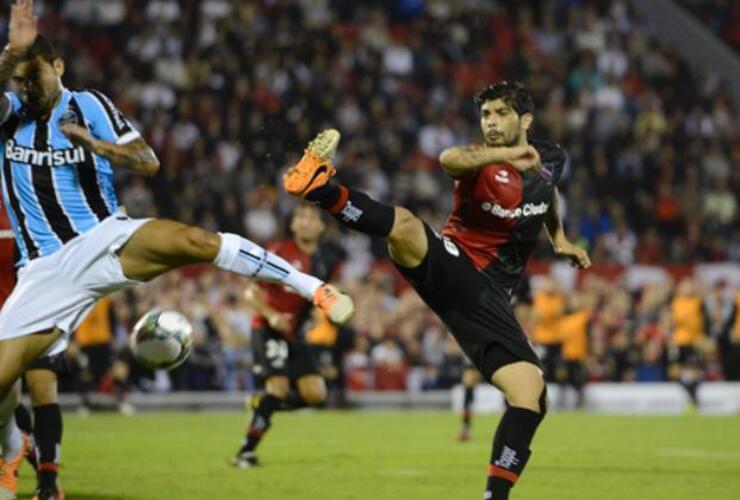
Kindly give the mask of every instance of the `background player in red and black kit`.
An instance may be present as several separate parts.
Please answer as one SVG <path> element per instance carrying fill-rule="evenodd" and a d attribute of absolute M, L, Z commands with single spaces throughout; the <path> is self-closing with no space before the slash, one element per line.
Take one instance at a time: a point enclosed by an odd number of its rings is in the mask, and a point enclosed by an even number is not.
<path fill-rule="evenodd" d="M 387 240 L 391 258 L 422 298 L 444 321 L 466 354 L 486 379 L 503 392 L 508 404 L 494 436 L 485 499 L 506 499 L 529 458 L 531 440 L 546 411 L 546 389 L 538 359 L 515 317 L 509 302 L 511 290 L 516 286 L 544 223 L 556 252 L 581 268 L 591 265 L 587 254 L 566 239 L 558 214 L 556 186 L 567 158 L 559 147 L 543 142 L 528 142 L 527 132 L 533 122 L 533 104 L 529 92 L 520 84 L 503 82 L 489 87 L 477 95 L 484 144 L 451 148 L 439 156 L 443 169 L 455 179 L 454 208 L 440 236 L 406 208 L 384 205 L 359 192 L 329 181 L 336 171 L 330 160 L 339 143 L 339 133 L 335 130 L 324 131 L 310 144 L 301 160 L 285 174 L 283 181 L 287 192 L 311 201 L 328 210 L 342 225 Z"/>
<path fill-rule="evenodd" d="M 252 344 L 255 360 L 255 374 L 264 385 L 264 391 L 252 400 L 253 415 L 244 443 L 233 462 L 235 466 L 244 468 L 258 465 L 255 449 L 269 428 L 272 414 L 278 410 L 290 410 L 304 405 L 319 406 L 326 402 L 327 388 L 309 348 L 302 338 L 303 329 L 311 315 L 313 304 L 281 284 L 255 283 L 247 288 L 245 295 L 255 312 L 253 323 Z M 325 226 L 321 212 L 314 205 L 304 204 L 294 210 L 290 225 L 294 238 L 277 243 L 268 249 L 303 272 L 312 274 L 322 280 L 329 281 L 337 270 L 344 254 L 338 247 L 320 242 Z"/>

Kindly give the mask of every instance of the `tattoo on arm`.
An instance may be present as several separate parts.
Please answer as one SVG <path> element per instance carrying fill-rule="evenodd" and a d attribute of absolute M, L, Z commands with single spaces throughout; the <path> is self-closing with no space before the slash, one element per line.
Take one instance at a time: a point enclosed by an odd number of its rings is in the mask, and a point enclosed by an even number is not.
<path fill-rule="evenodd" d="M 149 175 L 153 175 L 159 169 L 159 161 L 151 148 L 143 139 L 139 138 L 129 143 L 123 145 L 119 145 L 103 141 L 97 141 L 97 153 L 109 159 L 114 165 L 128 168 L 136 172 Z"/>
<path fill-rule="evenodd" d="M 481 163 L 485 163 L 487 159 L 484 149 L 481 145 L 472 144 L 470 145 L 462 146 L 459 151 L 468 162 L 476 164 Z"/>
<path fill-rule="evenodd" d="M 442 152 L 440 156 L 440 162 L 444 170 L 453 177 L 457 177 L 464 174 L 469 171 L 473 171 L 488 164 L 497 162 L 501 160 L 502 149 L 486 147 L 480 144 L 470 144 L 461 146 L 450 148 Z"/>

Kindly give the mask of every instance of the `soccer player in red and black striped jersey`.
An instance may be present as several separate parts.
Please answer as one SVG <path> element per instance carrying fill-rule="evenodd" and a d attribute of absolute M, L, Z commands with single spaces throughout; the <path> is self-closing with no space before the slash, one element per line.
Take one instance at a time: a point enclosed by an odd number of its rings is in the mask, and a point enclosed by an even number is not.
<path fill-rule="evenodd" d="M 303 329 L 311 315 L 312 304 L 300 295 L 280 284 L 266 283 L 256 283 L 247 288 L 245 295 L 255 313 L 253 322 L 252 343 L 255 359 L 254 374 L 264 383 L 264 392 L 253 398 L 251 404 L 254 413 L 243 444 L 232 464 L 238 467 L 247 468 L 258 464 L 255 449 L 270 426 L 272 414 L 278 410 L 290 410 L 304 405 L 319 406 L 324 404 L 327 394 L 326 386 L 308 346 L 302 339 Z M 290 227 L 294 237 L 271 246 L 269 250 L 292 264 L 296 268 L 328 282 L 335 274 L 343 258 L 343 251 L 334 245 L 322 243 L 321 236 L 325 228 L 320 210 L 311 204 L 302 204 L 293 212 Z M 291 386 L 296 390 L 291 393 Z"/>
<path fill-rule="evenodd" d="M 440 155 L 441 167 L 455 179 L 454 209 L 440 235 L 407 209 L 380 204 L 363 193 L 330 181 L 336 170 L 330 161 L 339 143 L 339 131 L 327 130 L 310 143 L 301 160 L 285 174 L 283 181 L 287 191 L 317 204 L 331 213 L 344 226 L 387 240 L 392 260 L 426 303 L 439 315 L 483 377 L 503 392 L 508 404 L 494 436 L 485 499 L 507 499 L 511 488 L 522 472 L 530 455 L 530 443 L 546 411 L 546 389 L 539 360 L 514 315 L 509 300 L 544 224 L 556 252 L 579 267 L 589 267 L 590 260 L 584 251 L 567 240 L 559 217 L 556 187 L 567 159 L 561 148 L 543 141 L 528 141 L 527 133 L 534 119 L 532 97 L 520 83 L 501 82 L 487 88 L 476 96 L 484 140 L 482 144 L 451 148 Z"/>

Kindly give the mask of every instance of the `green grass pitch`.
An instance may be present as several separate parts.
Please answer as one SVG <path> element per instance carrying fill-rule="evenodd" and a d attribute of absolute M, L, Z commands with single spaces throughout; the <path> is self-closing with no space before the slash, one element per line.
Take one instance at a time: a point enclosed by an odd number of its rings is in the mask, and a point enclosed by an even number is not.
<path fill-rule="evenodd" d="M 459 419 L 450 412 L 321 412 L 278 414 L 260 450 L 263 468 L 236 471 L 226 464 L 239 445 L 247 415 L 235 413 L 170 413 L 142 414 L 129 418 L 113 415 L 94 415 L 85 419 L 72 415 L 65 416 L 65 431 L 61 478 L 68 499 L 124 500 L 169 499 L 376 499 L 481 499 L 491 437 L 499 416 L 475 416 L 473 441 L 461 444 L 454 441 Z M 689 500 L 740 499 L 740 417 L 704 417 L 693 415 L 674 417 L 614 417 L 572 413 L 550 414 L 536 434 L 532 459 L 511 497 L 516 500 L 600 500 L 604 499 Z M 31 469 L 23 465 L 19 498 L 29 498 L 33 485 Z"/>

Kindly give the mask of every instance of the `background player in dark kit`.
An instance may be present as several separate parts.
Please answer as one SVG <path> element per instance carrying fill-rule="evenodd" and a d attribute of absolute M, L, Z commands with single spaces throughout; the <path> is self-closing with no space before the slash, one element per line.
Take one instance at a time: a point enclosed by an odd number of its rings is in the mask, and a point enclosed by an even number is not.
<path fill-rule="evenodd" d="M 306 405 L 317 406 L 324 404 L 327 396 L 327 389 L 310 349 L 302 337 L 303 328 L 311 316 L 312 304 L 299 295 L 279 284 L 260 284 L 252 283 L 244 293 L 256 313 L 253 324 L 252 343 L 255 359 L 255 374 L 264 386 L 264 392 L 256 395 L 250 403 L 254 413 L 243 444 L 233 462 L 234 466 L 245 468 L 257 465 L 255 450 L 270 426 L 272 414 L 279 410 L 287 410 Z M 290 225 L 293 237 L 271 246 L 270 250 L 304 272 L 310 272 L 328 281 L 334 275 L 342 259 L 342 252 L 338 247 L 320 242 L 325 226 L 319 209 L 307 203 L 295 208 Z"/>

